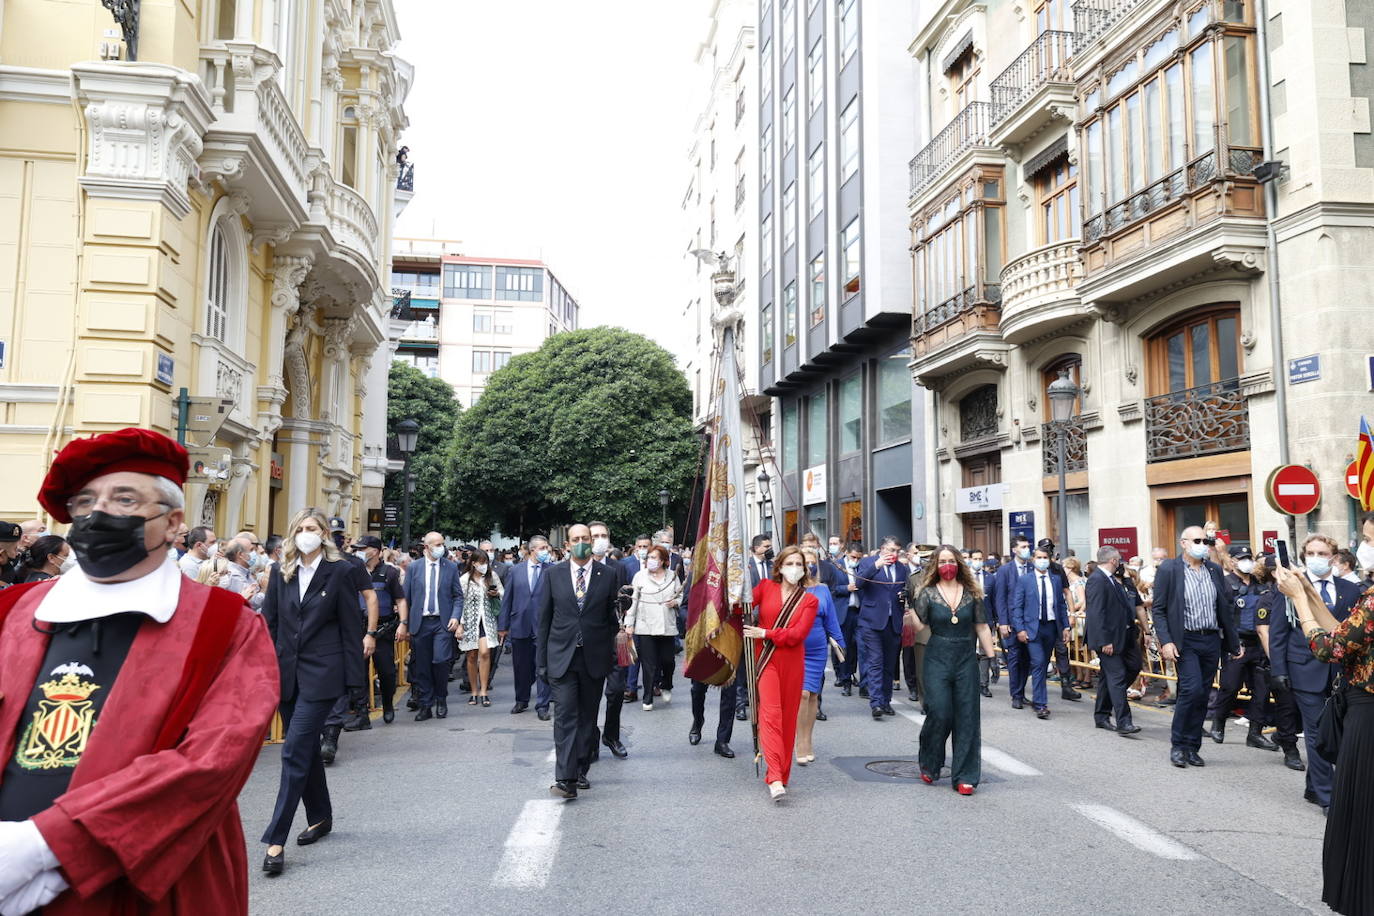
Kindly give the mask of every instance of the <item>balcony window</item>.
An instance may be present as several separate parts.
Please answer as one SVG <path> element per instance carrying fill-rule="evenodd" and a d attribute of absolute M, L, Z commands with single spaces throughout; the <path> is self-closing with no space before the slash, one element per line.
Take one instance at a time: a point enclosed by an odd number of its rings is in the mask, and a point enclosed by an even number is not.
<path fill-rule="evenodd" d="M 791 181 L 783 192 L 783 204 L 782 219 L 783 223 L 782 236 L 782 244 L 784 255 L 794 246 L 796 239 L 796 183 Z"/>
<path fill-rule="evenodd" d="M 912 352 L 907 348 L 879 360 L 877 374 L 877 396 L 878 436 L 879 444 L 890 444 L 901 439 L 909 438 L 911 434 L 911 411 L 914 382 L 908 366 Z"/>
<path fill-rule="evenodd" d="M 358 136 L 357 127 L 353 125 L 345 125 L 342 129 L 342 140 L 340 152 L 340 181 L 351 188 L 357 189 L 357 174 Z"/>
<path fill-rule="evenodd" d="M 772 139 L 772 123 L 765 125 L 761 134 L 760 147 L 760 189 L 766 189 L 771 183 L 773 174 Z"/>
<path fill-rule="evenodd" d="M 492 294 L 492 267 L 449 264 L 444 266 L 444 297 L 449 298 L 478 299 L 490 299 Z"/>
<path fill-rule="evenodd" d="M 760 349 L 761 361 L 766 369 L 773 359 L 773 353 L 775 329 L 773 304 L 769 303 L 763 306 L 760 311 L 760 323 L 759 327 L 760 339 Z"/>
<path fill-rule="evenodd" d="M 514 315 L 512 311 L 508 310 L 498 310 L 493 313 L 493 329 L 496 334 L 513 334 Z"/>
<path fill-rule="evenodd" d="M 839 30 L 839 66 L 843 68 L 858 50 L 858 20 L 859 12 L 856 0 L 840 0 L 838 12 Z"/>
<path fill-rule="evenodd" d="M 473 311 L 473 333 L 484 334 L 491 333 L 493 328 L 493 316 L 491 312 L 485 311 Z"/>
<path fill-rule="evenodd" d="M 1253 30 L 1244 24 L 1245 7 L 1224 7 L 1238 20 L 1218 33 L 1202 30 L 1211 20 L 1214 0 L 1163 23 L 1166 28 L 1098 84 L 1079 88 L 1084 98 L 1082 138 L 1086 154 L 1085 214 L 1090 242 L 1177 200 L 1228 172 L 1248 176 L 1259 158 Z M 1217 150 L 1220 138 L 1231 146 Z M 1106 212 L 1105 221 L 1091 218 Z"/>
<path fill-rule="evenodd" d="M 826 305 L 825 256 L 823 252 L 811 260 L 809 269 L 810 283 L 810 323 L 812 327 L 822 324 L 825 318 Z"/>
<path fill-rule="evenodd" d="M 960 111 L 977 98 L 977 86 L 980 69 L 971 45 L 954 63 L 946 72 L 955 111 Z"/>
<path fill-rule="evenodd" d="M 808 195 L 808 222 L 818 218 L 824 206 L 825 189 L 824 176 L 824 145 L 822 141 L 811 153 L 808 160 L 808 177 L 807 181 Z"/>
<path fill-rule="evenodd" d="M 855 217 L 844 229 L 841 234 L 841 247 L 844 263 L 842 298 L 846 301 L 858 293 L 861 286 L 861 230 L 859 218 Z"/>
<path fill-rule="evenodd" d="M 500 370 L 508 364 L 513 354 L 509 351 L 503 351 L 497 350 L 492 352 L 492 361 L 493 371 Z"/>
<path fill-rule="evenodd" d="M 472 350 L 472 372 L 475 374 L 489 374 L 492 370 L 492 352 L 489 350 Z"/>
<path fill-rule="evenodd" d="M 841 381 L 839 387 L 839 448 L 841 454 L 849 454 L 859 451 L 861 447 L 862 421 L 862 377 L 857 373 Z"/>
<path fill-rule="evenodd" d="M 824 38 L 818 38 L 812 46 L 808 54 L 807 70 L 808 74 L 807 86 L 808 90 L 808 115 L 814 114 L 820 107 L 824 97 L 824 82 L 825 78 L 824 63 Z"/>
<path fill-rule="evenodd" d="M 782 458 L 782 470 L 786 473 L 790 473 L 796 470 L 799 446 L 799 407 L 796 401 L 783 405 L 781 454 Z"/>
<path fill-rule="evenodd" d="M 1077 166 L 1070 163 L 1068 156 L 1064 155 L 1035 176 L 1041 244 L 1054 244 L 1078 237 L 1079 231 L 1080 208 L 1078 199 Z"/>
<path fill-rule="evenodd" d="M 785 347 L 794 345 L 797 340 L 798 331 L 797 296 L 796 281 L 794 280 L 786 285 L 783 291 L 783 299 Z"/>
<path fill-rule="evenodd" d="M 1074 25 L 1071 0 L 1037 0 L 1035 15 L 1036 15 L 1037 34 L 1042 34 L 1047 31 L 1063 31 L 1070 32 L 1074 31 Z"/>
<path fill-rule="evenodd" d="M 1234 304 L 1194 310 L 1184 319 L 1151 336 L 1146 342 L 1147 386 L 1152 395 L 1146 401 L 1147 458 L 1150 462 L 1249 449 L 1248 406 L 1240 387 L 1239 309 Z"/>
<path fill-rule="evenodd" d="M 827 417 L 828 397 L 823 389 L 808 399 L 807 406 L 806 466 L 811 467 L 817 465 L 824 464 L 827 458 L 827 439 L 828 430 Z"/>
<path fill-rule="evenodd" d="M 1000 271 L 1004 263 L 1004 232 L 1005 206 L 1001 196 L 1000 171 L 984 168 L 967 176 L 918 216 L 913 248 L 917 300 L 923 314 L 943 314 L 945 310 L 965 308 L 979 301 L 1000 302 Z"/>
<path fill-rule="evenodd" d="M 858 111 L 859 99 L 855 97 L 844 109 L 840 118 L 840 156 L 841 160 L 840 183 L 842 185 L 857 172 L 859 159 Z"/>

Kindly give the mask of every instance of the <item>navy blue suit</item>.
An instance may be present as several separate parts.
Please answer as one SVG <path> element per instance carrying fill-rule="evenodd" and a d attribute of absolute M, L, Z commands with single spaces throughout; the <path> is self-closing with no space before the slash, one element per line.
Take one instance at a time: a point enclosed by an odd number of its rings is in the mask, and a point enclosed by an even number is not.
<path fill-rule="evenodd" d="M 1271 676 L 1290 678 L 1293 697 L 1299 712 L 1308 753 L 1307 789 L 1313 791 L 1322 807 L 1329 807 L 1333 773 L 1331 764 L 1316 751 L 1318 721 L 1338 669 L 1338 664 L 1321 662 L 1312 653 L 1309 643 L 1288 619 L 1286 600 L 1279 594 L 1275 600 L 1276 611 L 1270 615 Z M 1332 575 L 1328 580 L 1329 609 L 1338 622 L 1346 619 L 1361 596 L 1360 586 Z M 1309 576 L 1318 595 L 1323 597 L 1318 581 Z"/>
<path fill-rule="evenodd" d="M 864 655 L 864 684 L 868 689 L 871 708 L 880 709 L 891 704 L 893 682 L 896 672 L 902 626 L 902 610 L 899 602 L 908 574 L 908 567 L 894 559 L 890 566 L 879 567 L 875 557 L 864 557 L 855 571 L 860 598 L 857 628 Z"/>
<path fill-rule="evenodd" d="M 362 654 L 362 623 L 351 565 L 342 560 L 328 561 L 322 555 L 302 599 L 298 578 L 283 579 L 280 566 L 273 567 L 261 612 L 275 643 L 281 681 L 281 713 L 284 733 L 280 787 L 272 819 L 261 840 L 269 845 L 285 844 L 297 809 L 304 800 L 308 823 L 316 824 L 333 816 L 321 753 L 320 732 L 335 702 L 352 688 L 362 688 L 366 683 L 366 664 Z"/>
<path fill-rule="evenodd" d="M 1029 559 L 1021 566 L 1014 560 L 999 567 L 993 578 L 992 600 L 987 606 L 993 609 L 999 625 L 1012 626 L 1011 613 L 1014 592 L 1020 576 L 1024 573 L 1034 571 Z M 1024 702 L 1026 680 L 1029 675 L 1029 647 L 1020 642 L 1013 626 L 1013 632 L 1002 640 L 1008 670 L 1009 694 L 1012 700 Z"/>
<path fill-rule="evenodd" d="M 1239 647 L 1230 590 L 1225 584 L 1220 567 L 1209 561 L 1203 561 L 1216 593 L 1215 613 L 1217 630 L 1187 630 L 1185 620 L 1186 587 L 1185 582 L 1185 559 L 1172 558 L 1164 561 L 1158 569 L 1153 590 L 1152 617 L 1160 646 L 1173 643 L 1178 653 L 1176 665 L 1177 695 L 1173 719 L 1171 741 L 1173 747 L 1196 752 L 1201 746 L 1201 737 L 1212 685 L 1218 669 L 1223 647 L 1228 654 L 1235 654 Z"/>
<path fill-rule="evenodd" d="M 836 666 L 837 679 L 841 682 L 852 683 L 855 676 L 861 670 L 858 659 L 859 649 L 857 634 L 858 605 L 851 606 L 851 597 L 858 594 L 849 592 L 849 571 L 846 565 L 846 558 L 842 556 L 828 559 L 824 565 L 828 566 L 832 579 L 830 588 L 832 599 L 840 624 L 845 650 L 845 660 Z"/>
<path fill-rule="evenodd" d="M 498 630 L 507 632 L 511 647 L 516 703 L 529 704 L 531 687 L 536 682 L 536 636 L 538 621 L 538 599 L 548 564 L 534 563 L 536 569 L 533 590 L 530 583 L 530 565 L 527 561 L 512 565 L 507 573 L 498 622 Z M 539 679 L 536 708 L 545 709 L 549 706 L 550 690 L 546 679 Z"/>
<path fill-rule="evenodd" d="M 1056 643 L 1069 625 L 1063 581 L 1047 569 L 1043 575 L 1033 568 L 1030 573 L 1019 578 L 1012 594 L 1011 623 L 1014 635 L 1025 632 L 1028 638 L 1027 644 L 1032 688 L 1032 705 L 1038 710 L 1047 707 L 1046 669 Z M 1052 614 L 1053 620 L 1046 619 L 1046 613 Z"/>
<path fill-rule="evenodd" d="M 427 590 L 430 560 L 426 558 L 410 563 L 405 584 L 412 652 L 411 672 L 414 696 L 422 709 L 447 700 L 449 664 L 454 656 L 455 642 L 447 627 L 456 612 L 461 617 L 462 605 L 457 564 L 446 558 L 437 561 L 438 580 Z M 437 613 L 425 614 L 427 596 L 432 604 L 430 610 Z"/>

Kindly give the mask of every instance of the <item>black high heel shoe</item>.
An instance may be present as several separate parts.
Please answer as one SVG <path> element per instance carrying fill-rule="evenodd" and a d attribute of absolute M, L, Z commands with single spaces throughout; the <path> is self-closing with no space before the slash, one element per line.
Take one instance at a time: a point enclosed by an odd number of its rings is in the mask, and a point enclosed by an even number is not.
<path fill-rule="evenodd" d="M 491 707 L 491 700 L 489 696 L 483 696 L 480 698 L 482 707 Z"/>
<path fill-rule="evenodd" d="M 282 874 L 284 867 L 284 847 L 282 852 L 275 855 L 270 854 L 266 854 L 263 863 L 262 870 L 270 876 L 276 876 Z"/>
<path fill-rule="evenodd" d="M 474 706 L 478 705 L 479 699 L 476 695 L 471 695 L 466 705 Z"/>

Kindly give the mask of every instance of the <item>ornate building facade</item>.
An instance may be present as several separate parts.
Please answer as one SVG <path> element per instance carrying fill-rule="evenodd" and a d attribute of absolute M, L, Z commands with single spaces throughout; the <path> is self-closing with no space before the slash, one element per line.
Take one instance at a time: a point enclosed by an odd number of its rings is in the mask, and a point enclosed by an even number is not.
<path fill-rule="evenodd" d="M 398 205 L 396 153 L 412 71 L 392 50 L 399 37 L 391 0 L 225 0 L 149 5 L 124 24 L 124 43 L 102 39 L 113 22 L 101 4 L 68 5 L 8 0 L 0 12 L 0 201 L 0 337 L 6 345 L 0 375 L 0 465 L 8 481 L 0 505 L 4 518 L 34 515 L 33 495 L 53 453 L 69 438 L 131 425 L 177 434 L 177 394 L 223 400 L 226 416 L 213 442 L 198 442 L 207 469 L 188 482 L 188 524 L 210 524 L 219 531 L 279 532 L 296 508 L 316 504 L 358 531 L 363 514 L 363 414 L 373 357 L 387 339 L 389 242 Z"/>

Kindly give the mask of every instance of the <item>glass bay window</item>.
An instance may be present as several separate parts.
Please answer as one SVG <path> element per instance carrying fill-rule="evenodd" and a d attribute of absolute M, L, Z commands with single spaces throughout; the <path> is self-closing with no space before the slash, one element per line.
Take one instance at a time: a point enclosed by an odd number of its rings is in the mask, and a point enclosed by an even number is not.
<path fill-rule="evenodd" d="M 1001 169 L 982 167 L 970 172 L 950 191 L 918 216 L 913 240 L 914 280 L 921 312 L 927 316 L 926 328 L 942 323 L 976 302 L 1000 303 L 1000 273 L 1005 261 L 1003 224 L 1005 205 Z"/>

